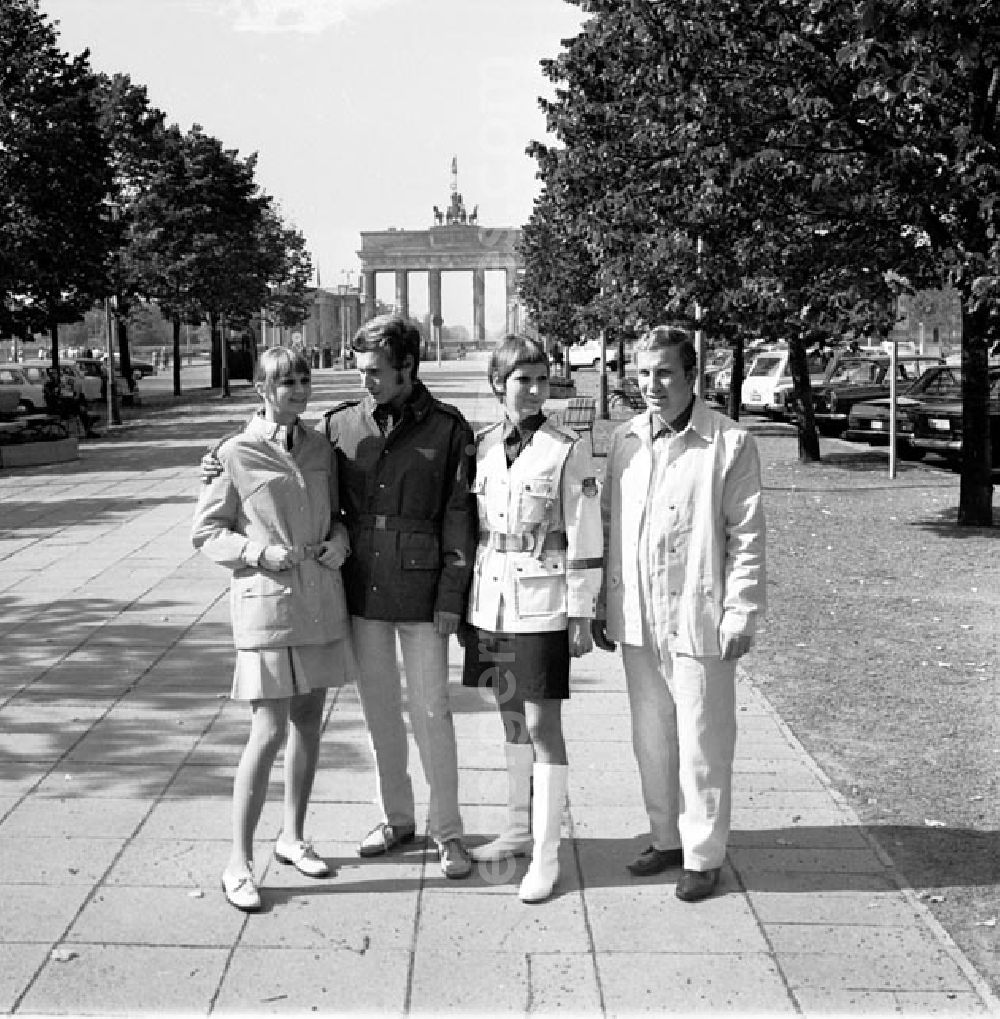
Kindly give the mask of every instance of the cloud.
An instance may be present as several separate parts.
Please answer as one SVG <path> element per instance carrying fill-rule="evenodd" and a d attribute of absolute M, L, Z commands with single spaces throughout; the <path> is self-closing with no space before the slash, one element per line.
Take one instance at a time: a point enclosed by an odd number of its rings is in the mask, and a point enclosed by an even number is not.
<path fill-rule="evenodd" d="M 212 0 L 208 3 L 203 0 L 194 0 L 195 5 L 211 10 L 231 22 L 235 31 L 266 34 L 281 33 L 318 34 L 357 15 L 369 13 L 400 0 L 220 0 Z"/>

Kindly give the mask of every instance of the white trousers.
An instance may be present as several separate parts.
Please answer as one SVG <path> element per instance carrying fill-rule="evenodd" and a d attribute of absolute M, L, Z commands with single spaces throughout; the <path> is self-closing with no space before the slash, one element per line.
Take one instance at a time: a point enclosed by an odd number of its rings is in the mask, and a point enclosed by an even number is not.
<path fill-rule="evenodd" d="M 402 654 L 410 721 L 429 790 L 429 827 L 431 836 L 440 841 L 463 834 L 458 801 L 458 771 L 456 741 L 448 691 L 448 638 L 438 635 L 432 622 L 395 622 L 352 617 L 352 631 L 359 668 L 358 689 L 377 771 L 377 796 L 386 821 L 393 825 L 415 824 L 414 794 L 408 771 L 407 735 L 403 717 L 401 678 L 397 654 L 397 637 Z"/>
<path fill-rule="evenodd" d="M 731 821 L 732 769 L 736 736 L 735 699 L 735 661 L 672 655 L 662 660 L 655 649 L 621 644 L 632 719 L 633 748 L 638 765 L 645 808 L 650 822 L 653 844 L 659 849 L 683 848 L 684 868 L 702 871 L 721 866 L 724 862 Z"/>

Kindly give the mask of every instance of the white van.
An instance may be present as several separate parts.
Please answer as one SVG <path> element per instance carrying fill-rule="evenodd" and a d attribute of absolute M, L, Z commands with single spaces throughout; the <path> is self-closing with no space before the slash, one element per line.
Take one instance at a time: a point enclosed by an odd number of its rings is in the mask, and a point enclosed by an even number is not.
<path fill-rule="evenodd" d="M 794 387 L 789 365 L 789 352 L 787 347 L 777 347 L 758 354 L 751 363 L 744 380 L 741 391 L 741 409 L 750 412 L 764 414 L 776 420 L 785 418 L 786 396 Z M 809 353 L 807 357 L 811 382 L 816 385 L 822 382 L 825 372 L 825 361 L 821 355 Z"/>

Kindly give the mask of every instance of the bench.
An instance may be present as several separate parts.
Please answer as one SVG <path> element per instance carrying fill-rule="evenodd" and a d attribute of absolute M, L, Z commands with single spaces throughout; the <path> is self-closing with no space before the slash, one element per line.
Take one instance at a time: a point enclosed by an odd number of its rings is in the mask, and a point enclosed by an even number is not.
<path fill-rule="evenodd" d="M 593 397 L 585 396 L 571 398 L 559 417 L 562 424 L 573 429 L 579 433 L 589 433 L 592 454 L 594 449 L 593 440 L 593 432 L 596 415 L 596 404 Z"/>
<path fill-rule="evenodd" d="M 635 411 L 641 411 L 646 409 L 646 404 L 640 392 L 637 380 L 627 376 L 621 386 L 613 390 L 609 395 L 609 401 L 613 407 L 624 405 Z"/>

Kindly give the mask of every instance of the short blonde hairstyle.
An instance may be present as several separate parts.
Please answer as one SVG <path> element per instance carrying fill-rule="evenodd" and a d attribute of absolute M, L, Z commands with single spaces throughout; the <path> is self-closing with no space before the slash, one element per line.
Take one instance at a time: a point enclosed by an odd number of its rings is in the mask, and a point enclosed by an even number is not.
<path fill-rule="evenodd" d="M 281 347 L 271 347 L 261 353 L 255 366 L 254 379 L 256 385 L 261 388 L 274 387 L 279 380 L 290 376 L 303 374 L 311 378 L 311 363 L 304 350 Z"/>

